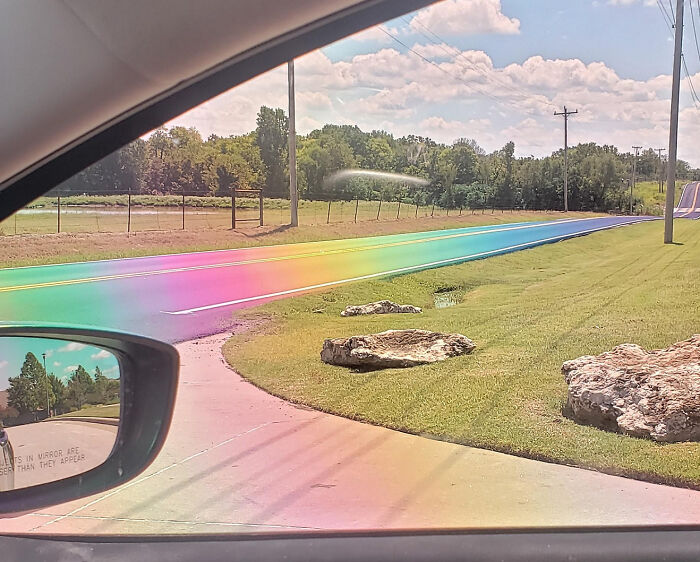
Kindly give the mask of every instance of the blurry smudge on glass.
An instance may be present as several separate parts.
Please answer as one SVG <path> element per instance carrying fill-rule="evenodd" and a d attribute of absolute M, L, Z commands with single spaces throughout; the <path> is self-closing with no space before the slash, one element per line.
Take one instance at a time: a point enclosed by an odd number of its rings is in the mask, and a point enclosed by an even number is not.
<path fill-rule="evenodd" d="M 101 348 L 71 341 L 29 337 L 0 337 L 0 492 L 56 481 L 83 473 L 102 464 L 109 456 L 115 443 L 119 425 L 121 386 L 119 361 L 111 352 Z"/>

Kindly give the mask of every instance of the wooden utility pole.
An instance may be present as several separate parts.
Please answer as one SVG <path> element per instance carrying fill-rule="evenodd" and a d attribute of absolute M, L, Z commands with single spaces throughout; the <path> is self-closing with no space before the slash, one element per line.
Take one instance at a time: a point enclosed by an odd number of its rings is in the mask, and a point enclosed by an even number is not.
<path fill-rule="evenodd" d="M 636 167 L 638 156 L 639 150 L 643 147 L 639 146 L 633 146 L 634 151 L 634 155 L 632 175 L 632 181 L 630 187 L 630 216 L 633 215 L 633 191 L 636 185 Z"/>
<path fill-rule="evenodd" d="M 684 0 L 677 0 L 675 28 L 675 42 L 672 81 L 672 90 L 670 124 L 667 172 L 667 187 L 665 205 L 665 216 L 664 243 L 668 244 L 673 243 L 673 219 L 675 199 L 675 182 L 677 151 L 678 123 L 682 47 L 683 27 L 683 16 Z"/>
<path fill-rule="evenodd" d="M 663 162 L 661 152 L 667 149 L 661 148 L 654 149 L 658 152 L 658 159 L 659 157 L 658 164 L 659 168 L 658 169 L 659 193 L 663 193 Z"/>
<path fill-rule="evenodd" d="M 288 61 L 288 85 L 289 107 L 288 147 L 289 157 L 290 198 L 290 224 L 294 227 L 298 226 L 298 198 L 296 168 L 296 138 L 295 121 L 294 60 Z"/>
<path fill-rule="evenodd" d="M 564 116 L 564 198 L 563 196 L 564 204 L 564 212 L 568 212 L 568 116 L 579 112 L 577 110 L 571 111 L 567 110 L 566 106 L 564 106 L 564 112 L 554 112 L 555 117 L 560 115 Z"/>

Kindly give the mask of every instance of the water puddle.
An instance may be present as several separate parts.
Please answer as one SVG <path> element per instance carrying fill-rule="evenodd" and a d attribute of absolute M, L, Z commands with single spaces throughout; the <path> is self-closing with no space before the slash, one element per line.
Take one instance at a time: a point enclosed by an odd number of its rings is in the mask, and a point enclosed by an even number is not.
<path fill-rule="evenodd" d="M 463 289 L 456 287 L 445 287 L 437 290 L 433 296 L 435 309 L 451 307 L 461 303 L 465 293 Z"/>

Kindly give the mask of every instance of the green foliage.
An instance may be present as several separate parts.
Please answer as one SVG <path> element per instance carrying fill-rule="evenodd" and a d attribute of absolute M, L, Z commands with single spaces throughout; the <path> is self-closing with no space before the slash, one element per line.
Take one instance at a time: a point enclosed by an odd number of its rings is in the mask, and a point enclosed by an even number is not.
<path fill-rule="evenodd" d="M 472 139 L 463 136 L 450 145 L 438 143 L 429 138 L 413 135 L 397 138 L 385 131 L 362 132 L 357 126 L 328 124 L 297 139 L 298 186 L 302 198 L 315 200 L 364 198 L 368 199 L 401 200 L 422 204 L 436 204 L 451 208 L 465 206 L 558 210 L 563 208 L 564 165 L 562 149 L 542 158 L 515 156 L 516 148 L 511 140 L 500 149 L 488 154 Z M 223 137 L 211 135 L 205 142 L 195 128 L 177 127 L 155 129 L 147 140 L 138 139 L 61 184 L 54 192 L 73 198 L 86 194 L 118 195 L 128 193 L 164 196 L 183 193 L 198 196 L 192 207 L 211 196 L 228 197 L 233 187 L 263 189 L 267 198 L 288 199 L 288 119 L 282 109 L 262 106 L 258 112 L 255 130 L 246 135 Z M 568 149 L 569 208 L 574 211 L 629 212 L 629 196 L 626 181 L 631 179 L 634 155 L 620 152 L 613 146 L 585 143 Z M 334 171 L 353 168 L 399 173 L 427 179 L 429 184 L 419 187 L 405 185 L 397 180 L 356 178 L 328 186 L 327 179 Z M 636 163 L 637 181 L 654 180 L 664 173 L 664 166 L 652 149 L 641 152 Z M 678 161 L 678 177 L 699 178 L 700 170 L 692 170 L 687 162 Z M 635 213 L 647 206 L 640 197 L 635 203 Z"/>
<path fill-rule="evenodd" d="M 289 192 L 286 177 L 286 165 L 289 122 L 287 117 L 282 109 L 273 109 L 262 105 L 259 111 L 256 121 L 255 141 L 260 151 L 260 156 L 265 168 L 265 195 L 269 197 L 283 197 Z"/>
<path fill-rule="evenodd" d="M 8 405 L 13 407 L 21 414 L 33 412 L 39 409 L 46 409 L 47 397 L 50 406 L 54 404 L 56 399 L 43 367 L 34 354 L 30 352 L 25 355 L 25 360 L 17 377 L 9 377 L 8 400 Z"/>
<path fill-rule="evenodd" d="M 68 382 L 66 393 L 68 400 L 79 409 L 87 402 L 89 396 L 95 392 L 95 383 L 89 374 L 81 364 L 76 369 L 72 374 Z"/>

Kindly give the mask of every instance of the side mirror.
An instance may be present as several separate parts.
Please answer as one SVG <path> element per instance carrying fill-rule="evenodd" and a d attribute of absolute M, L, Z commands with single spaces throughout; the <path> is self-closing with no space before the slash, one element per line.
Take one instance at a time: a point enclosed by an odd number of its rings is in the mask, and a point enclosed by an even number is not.
<path fill-rule="evenodd" d="M 174 347 L 158 341 L 135 335 L 83 328 L 21 326 L 0 326 L 0 514 L 19 513 L 65 502 L 97 493 L 124 483 L 140 473 L 152 462 L 164 443 L 171 420 L 177 385 L 179 357 Z"/>

